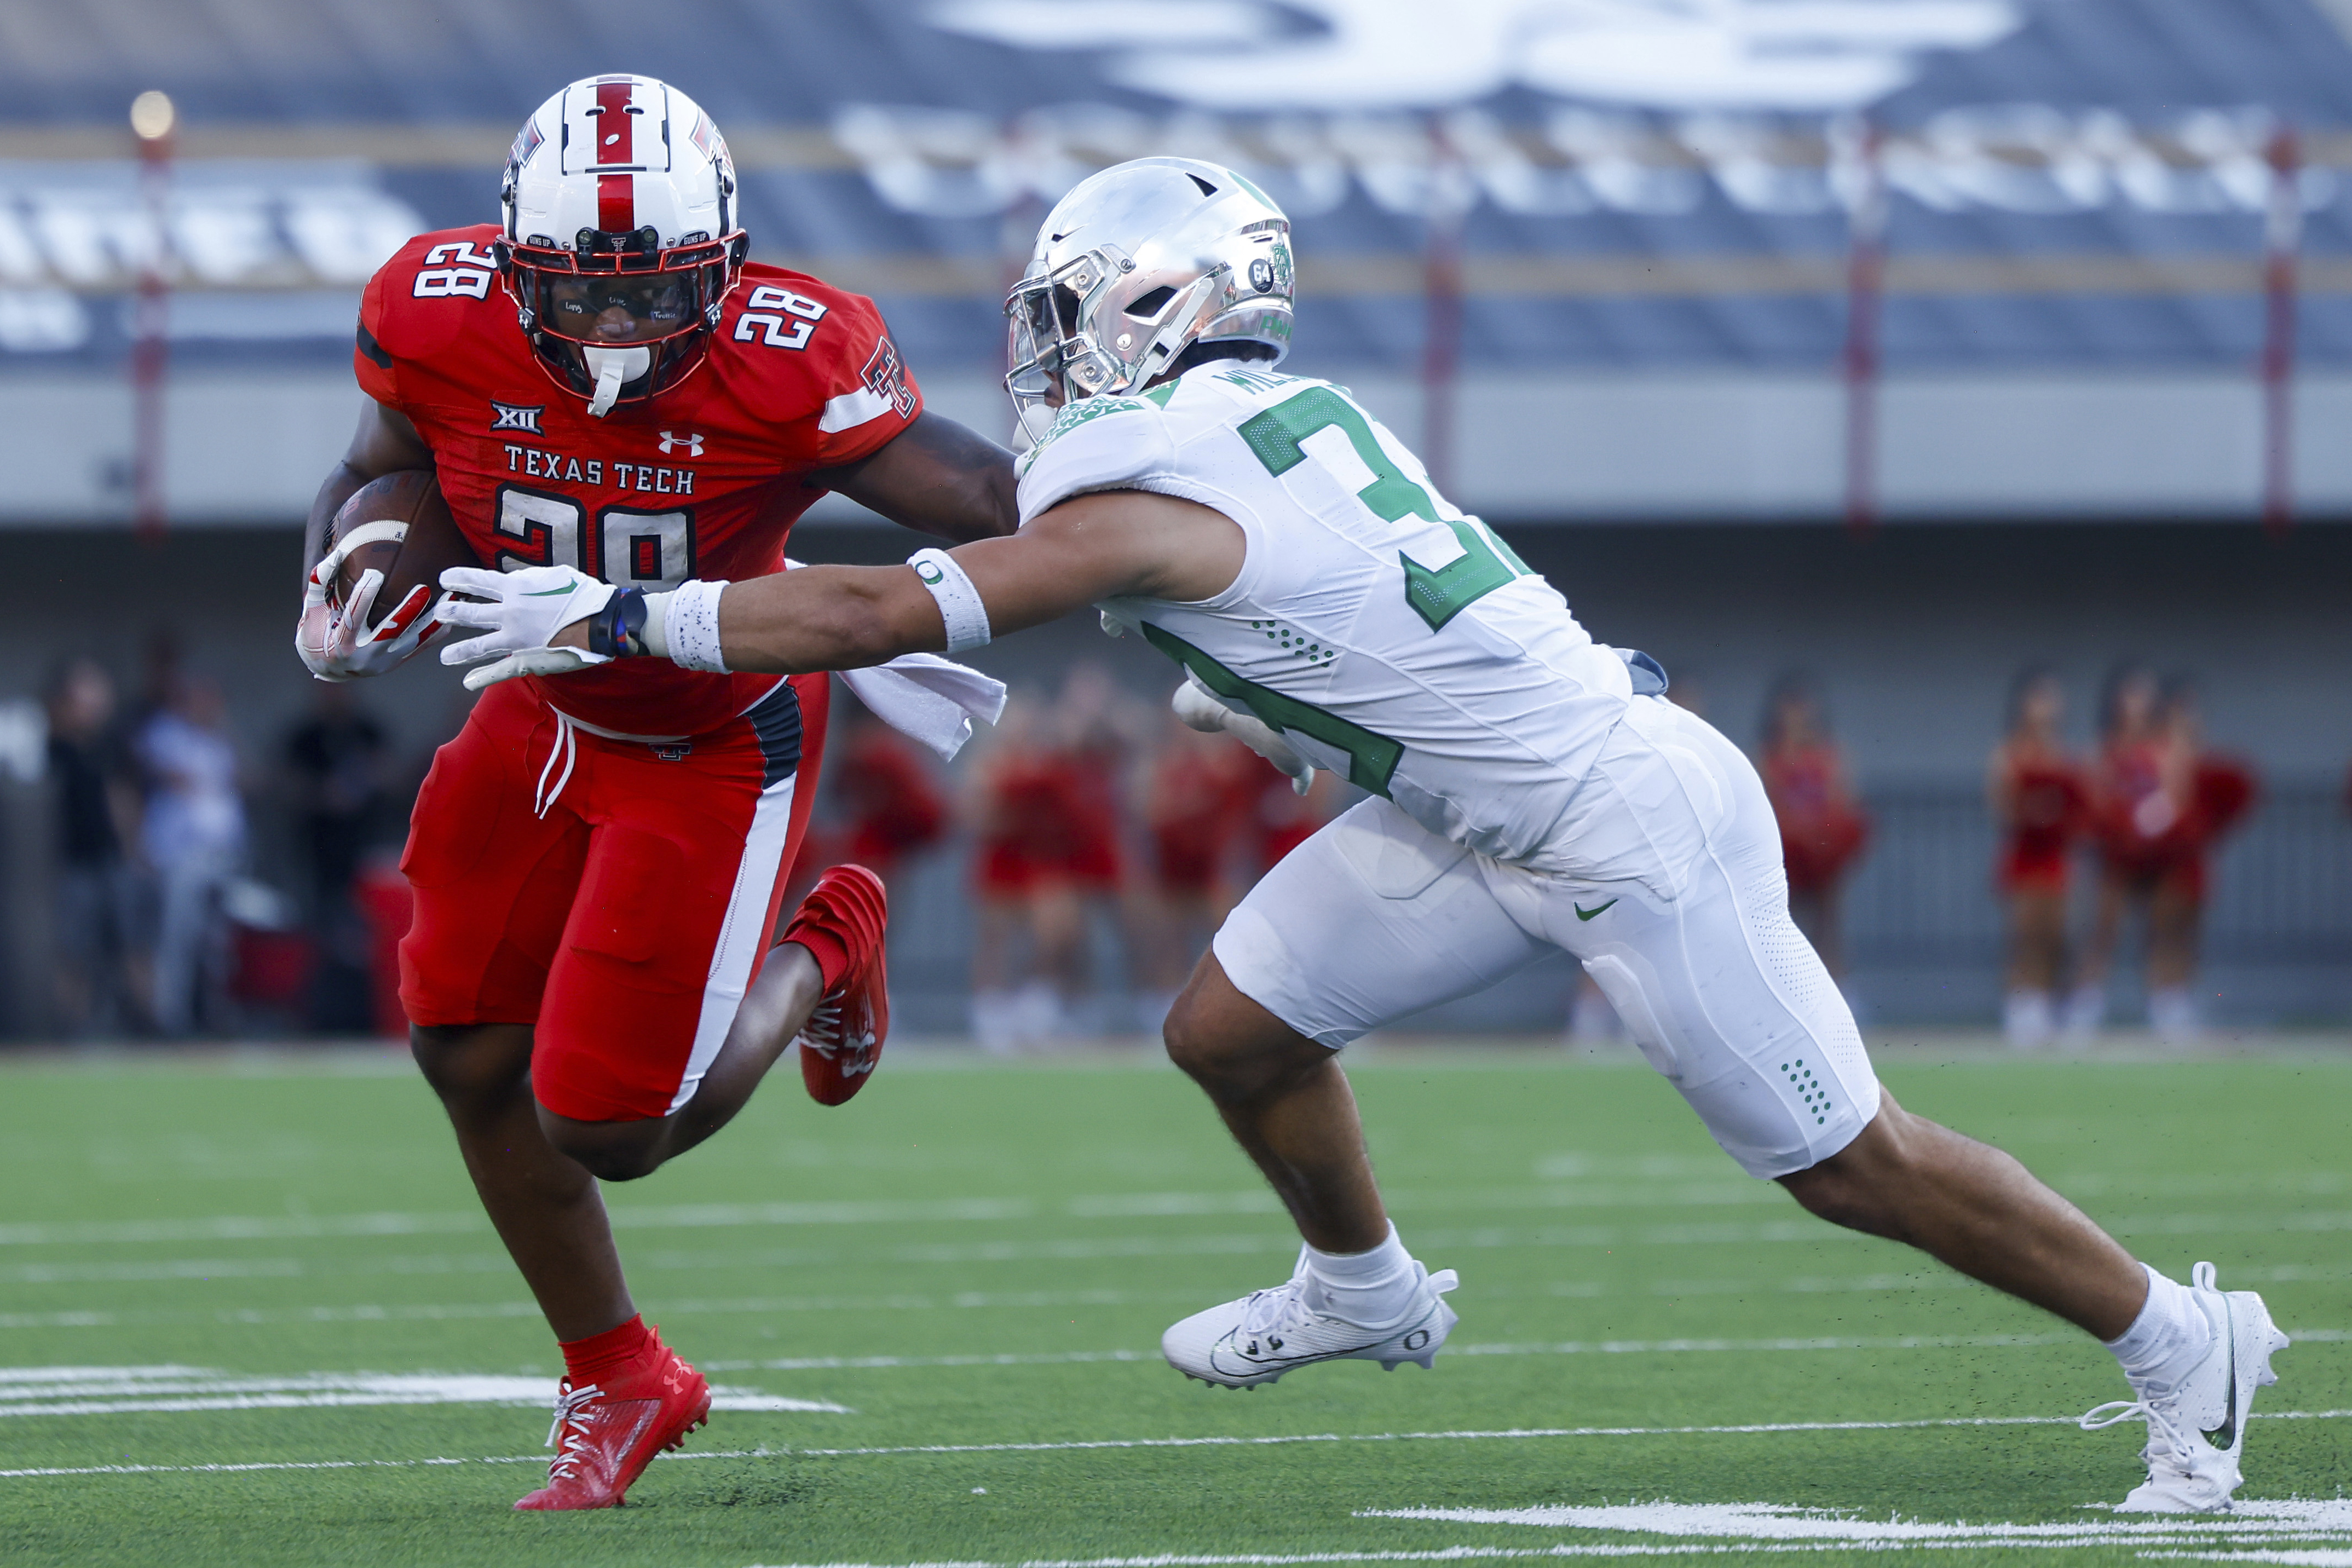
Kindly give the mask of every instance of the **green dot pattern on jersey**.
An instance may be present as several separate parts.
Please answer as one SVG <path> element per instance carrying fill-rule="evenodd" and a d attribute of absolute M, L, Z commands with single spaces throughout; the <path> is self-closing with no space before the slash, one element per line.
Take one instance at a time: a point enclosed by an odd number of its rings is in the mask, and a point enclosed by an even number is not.
<path fill-rule="evenodd" d="M 1336 658 L 1337 649 L 1324 649 L 1319 643 L 1309 641 L 1303 634 L 1281 626 L 1278 622 L 1253 620 L 1250 624 L 1252 628 L 1263 631 L 1268 640 L 1276 642 L 1278 648 L 1307 658 L 1310 665 L 1327 665 Z"/>
<path fill-rule="evenodd" d="M 1802 1058 L 1791 1063 L 1781 1064 L 1781 1069 L 1792 1084 L 1799 1088 L 1807 1109 L 1816 1112 L 1816 1125 L 1825 1125 L 1826 1112 L 1832 1103 L 1825 1085 L 1814 1081 L 1814 1073 L 1806 1068 Z"/>
<path fill-rule="evenodd" d="M 1390 782 L 1404 753 L 1403 744 L 1324 710 L 1238 676 L 1204 651 L 1146 621 L 1141 628 L 1148 642 L 1196 676 L 1212 693 L 1230 703 L 1240 702 L 1275 730 L 1302 733 L 1349 756 L 1349 781 L 1356 786 L 1387 798 Z"/>

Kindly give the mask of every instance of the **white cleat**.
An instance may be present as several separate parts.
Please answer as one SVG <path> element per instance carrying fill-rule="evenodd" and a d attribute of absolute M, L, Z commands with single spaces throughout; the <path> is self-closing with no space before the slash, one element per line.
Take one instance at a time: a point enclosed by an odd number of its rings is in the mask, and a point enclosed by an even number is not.
<path fill-rule="evenodd" d="M 1322 1290 L 1304 1268 L 1286 1284 L 1214 1307 L 1174 1324 L 1162 1335 L 1163 1354 L 1172 1366 L 1192 1378 L 1231 1388 L 1251 1388 L 1274 1382 L 1296 1367 L 1339 1359 L 1379 1361 L 1387 1371 L 1408 1360 L 1428 1369 L 1459 1318 L 1441 1298 L 1459 1284 L 1451 1268 L 1432 1276 L 1418 1260 L 1412 1300 L 1402 1313 L 1384 1323 L 1360 1324 L 1329 1313 Z"/>
<path fill-rule="evenodd" d="M 2191 1291 L 2216 1332 L 2204 1359 L 2167 1395 L 2100 1405 L 2079 1418 L 2084 1430 L 2095 1430 L 2129 1419 L 2146 1419 L 2150 1437 L 2144 1453 L 2149 1478 L 2127 1496 L 2116 1511 L 2198 1512 L 2226 1510 L 2242 1479 L 2239 1460 L 2255 1389 L 2276 1383 L 2270 1358 L 2291 1342 L 2274 1325 L 2258 1292 L 2222 1292 L 2214 1287 L 2214 1265 L 2200 1261 L 2192 1271 Z"/>

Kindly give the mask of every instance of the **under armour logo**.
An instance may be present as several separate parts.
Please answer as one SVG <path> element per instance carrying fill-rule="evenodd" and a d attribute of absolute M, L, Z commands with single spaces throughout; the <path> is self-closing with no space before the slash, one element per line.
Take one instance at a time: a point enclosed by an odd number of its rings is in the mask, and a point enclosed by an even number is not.
<path fill-rule="evenodd" d="M 667 455 L 682 447 L 690 458 L 703 455 L 705 437 L 698 432 L 681 437 L 665 429 L 659 435 L 658 447 L 661 454 Z"/>

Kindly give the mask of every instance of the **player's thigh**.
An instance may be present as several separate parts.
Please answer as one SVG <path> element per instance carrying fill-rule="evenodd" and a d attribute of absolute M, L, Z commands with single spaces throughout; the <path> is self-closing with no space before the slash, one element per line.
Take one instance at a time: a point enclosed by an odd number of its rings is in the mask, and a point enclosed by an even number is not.
<path fill-rule="evenodd" d="M 640 1120 L 668 1115 L 689 1099 L 721 1046 L 770 944 L 790 856 L 802 781 L 761 752 L 758 735 L 732 731 L 721 739 L 698 738 L 689 754 L 669 761 L 645 746 L 598 746 L 585 810 L 594 826 L 583 877 L 550 978 L 533 1065 L 534 1093 L 550 1111 L 583 1122 Z"/>
<path fill-rule="evenodd" d="M 1701 761 L 1720 806 L 1673 899 L 1629 883 L 1605 915 L 1569 918 L 1598 900 L 1571 884 L 1554 893 L 1546 918 L 1606 994 L 1647 1058 L 1684 1095 L 1720 1144 L 1752 1175 L 1772 1177 L 1806 1168 L 1845 1146 L 1877 1114 L 1879 1089 L 1851 1012 L 1818 955 L 1790 918 L 1776 820 L 1753 768 L 1737 748 L 1695 717 L 1678 714 L 1659 724 L 1660 736 Z"/>
<path fill-rule="evenodd" d="M 1386 799 L 1373 798 L 1341 815 L 1288 854 L 1230 911 L 1213 941 L 1214 955 L 1235 987 L 1301 1034 L 1332 1049 L 1398 1018 L 1486 988 L 1549 952 L 1551 945 L 1522 930 L 1490 891 L 1471 851 L 1430 834 Z"/>
<path fill-rule="evenodd" d="M 533 1022 L 539 1015 L 546 982 L 580 879 L 588 841 L 586 826 L 567 809 L 534 810 L 536 772 L 556 742 L 554 719 L 519 683 L 494 686 L 479 700 L 458 736 L 439 749 L 417 799 L 401 866 L 413 891 L 413 921 L 400 946 L 401 997 L 410 1022 L 426 1026 Z"/>

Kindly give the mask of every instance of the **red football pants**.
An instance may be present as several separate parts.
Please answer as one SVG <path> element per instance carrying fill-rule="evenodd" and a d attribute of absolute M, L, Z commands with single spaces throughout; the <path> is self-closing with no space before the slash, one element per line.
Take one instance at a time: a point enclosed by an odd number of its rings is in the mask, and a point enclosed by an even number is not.
<path fill-rule="evenodd" d="M 539 1103 L 576 1121 L 640 1120 L 668 1115 L 692 1097 L 769 950 L 784 887 L 814 800 L 831 678 L 796 675 L 726 728 L 674 745 L 615 740 L 584 732 L 514 680 L 493 687 L 478 702 L 458 737 L 439 750 L 417 801 L 402 867 L 415 892 L 415 919 L 400 949 L 402 1005 L 414 1026 L 536 1025 L 530 1076 Z"/>

